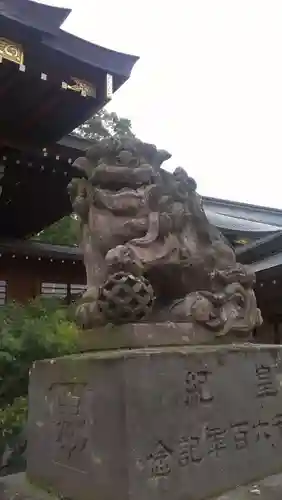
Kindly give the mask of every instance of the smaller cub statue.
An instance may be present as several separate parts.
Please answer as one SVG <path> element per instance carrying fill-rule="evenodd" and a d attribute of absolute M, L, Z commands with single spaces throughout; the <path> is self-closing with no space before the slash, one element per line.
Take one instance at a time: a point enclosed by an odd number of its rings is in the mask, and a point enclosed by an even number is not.
<path fill-rule="evenodd" d="M 208 330 L 212 338 L 231 334 L 246 337 L 262 322 L 253 289 L 255 278 L 245 267 L 236 263 L 235 254 L 218 230 L 209 223 L 203 209 L 201 199 L 196 190 L 196 183 L 182 168 L 178 168 L 171 174 L 161 168 L 162 163 L 170 157 L 169 153 L 135 139 L 122 139 L 108 138 L 100 141 L 92 146 L 83 157 L 77 159 L 73 165 L 73 178 L 68 188 L 74 211 L 81 219 L 81 240 L 87 276 L 87 289 L 77 308 L 77 320 L 82 327 L 89 328 L 109 323 L 117 324 L 140 322 L 191 322 Z"/>

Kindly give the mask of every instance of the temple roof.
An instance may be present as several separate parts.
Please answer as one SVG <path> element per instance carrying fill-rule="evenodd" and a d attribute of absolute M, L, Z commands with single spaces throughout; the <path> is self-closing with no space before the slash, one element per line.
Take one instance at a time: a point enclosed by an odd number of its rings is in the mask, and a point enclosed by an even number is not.
<path fill-rule="evenodd" d="M 239 223 L 241 227 L 245 227 L 246 231 L 254 231 L 256 227 L 259 228 L 256 224 L 262 224 L 261 229 L 266 229 L 261 232 L 275 232 L 280 226 L 282 229 L 282 210 L 280 209 L 240 202 L 204 196 L 203 198 L 204 202 L 205 210 L 209 210 L 214 213 L 215 212 L 222 216 L 223 228 L 230 226 L 232 230 L 232 225 L 231 221 L 227 222 L 229 217 L 242 222 Z M 238 222 L 234 222 L 234 228 L 235 230 Z"/>
<path fill-rule="evenodd" d="M 236 248 L 236 254 L 241 263 L 248 264 L 252 264 L 259 261 L 266 259 L 273 256 L 278 253 L 282 250 L 282 229 L 278 232 L 272 233 L 268 235 L 251 242 L 248 244 Z"/>
<path fill-rule="evenodd" d="M 251 220 L 241 217 L 234 215 L 228 215 L 216 212 L 217 211 L 205 207 L 209 205 L 208 204 L 204 202 L 205 210 L 206 214 L 211 223 L 220 229 L 247 235 L 251 234 L 256 233 L 260 235 L 281 231 L 281 226 L 272 225 L 261 222 L 255 220 Z"/>
<path fill-rule="evenodd" d="M 69 9 L 56 7 L 47 5 L 29 0 L 7 0 L 0 2 L 0 15 L 6 18 L 20 23 L 29 27 L 35 28 L 41 31 L 45 31 L 47 33 L 51 33 L 55 30 L 58 30 L 72 11 Z"/>
<path fill-rule="evenodd" d="M 60 27 L 71 10 L 52 7 L 27 0 L 2 0 L 0 4 L 0 102 L 1 110 L 0 133 L 0 143 L 21 149 L 29 149 L 54 143 L 86 120 L 110 100 L 113 94 L 129 77 L 132 69 L 138 58 L 134 56 L 118 52 L 90 43 L 64 31 Z"/>
<path fill-rule="evenodd" d="M 9 20 L 38 32 L 41 36 L 40 42 L 44 45 L 52 48 L 89 65 L 95 68 L 100 68 L 114 74 L 119 75 L 127 79 L 130 75 L 133 66 L 138 59 L 138 57 L 108 49 L 92 43 L 75 36 L 61 29 L 61 26 L 71 12 L 71 9 L 61 8 L 47 5 L 30 0 L 2 0 L 0 3 L 0 19 L 1 23 Z M 46 35 L 52 35 L 51 37 Z"/>
<path fill-rule="evenodd" d="M 14 255 L 26 257 L 42 258 L 46 258 L 56 260 L 62 260 L 60 259 L 75 261 L 82 261 L 83 257 L 83 253 L 78 247 L 61 245 L 55 245 L 32 240 L 0 240 L 0 251 L 1 255 Z"/>

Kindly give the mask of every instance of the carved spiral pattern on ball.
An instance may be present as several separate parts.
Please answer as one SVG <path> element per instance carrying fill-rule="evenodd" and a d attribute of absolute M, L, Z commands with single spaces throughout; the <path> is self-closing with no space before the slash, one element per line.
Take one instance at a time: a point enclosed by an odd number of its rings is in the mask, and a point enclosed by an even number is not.
<path fill-rule="evenodd" d="M 148 280 L 143 277 L 138 277 L 128 273 L 123 272 L 119 272 L 110 276 L 101 288 L 100 291 L 97 304 L 100 312 L 108 321 L 115 323 L 128 323 L 145 319 L 151 311 L 154 303 L 154 291 Z"/>

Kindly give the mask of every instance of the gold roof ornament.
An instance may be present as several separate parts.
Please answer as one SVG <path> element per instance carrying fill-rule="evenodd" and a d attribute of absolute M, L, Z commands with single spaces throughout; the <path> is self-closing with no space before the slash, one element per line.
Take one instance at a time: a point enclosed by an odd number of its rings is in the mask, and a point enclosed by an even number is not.
<path fill-rule="evenodd" d="M 79 79 L 75 77 L 70 78 L 74 83 L 70 85 L 71 84 L 67 84 L 67 89 L 77 92 L 80 92 L 83 96 L 88 97 L 96 97 L 96 89 L 93 85 L 88 82 Z"/>
<path fill-rule="evenodd" d="M 8 60 L 22 66 L 24 62 L 24 53 L 23 49 L 21 45 L 15 42 L 2 37 L 0 37 L 0 58 Z"/>
<path fill-rule="evenodd" d="M 249 239 L 237 239 L 239 240 L 235 240 L 235 243 L 238 245 L 245 245 L 251 242 L 250 241 Z"/>

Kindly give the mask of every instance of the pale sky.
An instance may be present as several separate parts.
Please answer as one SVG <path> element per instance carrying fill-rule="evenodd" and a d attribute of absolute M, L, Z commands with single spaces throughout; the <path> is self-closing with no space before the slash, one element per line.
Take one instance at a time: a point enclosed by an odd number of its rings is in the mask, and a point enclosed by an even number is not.
<path fill-rule="evenodd" d="M 92 42 L 117 50 L 141 56 L 130 79 L 114 97 L 110 107 L 122 116 L 130 118 L 135 132 L 141 139 L 154 143 L 160 148 L 169 150 L 173 156 L 166 168 L 182 165 L 197 181 L 199 194 L 282 208 L 282 0 L 176 0 L 166 2 L 162 0 L 47 0 L 43 3 L 73 8 L 73 12 L 65 24 L 64 29 Z"/>

